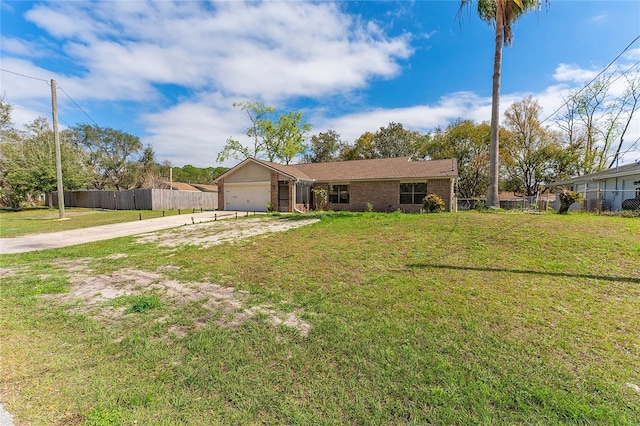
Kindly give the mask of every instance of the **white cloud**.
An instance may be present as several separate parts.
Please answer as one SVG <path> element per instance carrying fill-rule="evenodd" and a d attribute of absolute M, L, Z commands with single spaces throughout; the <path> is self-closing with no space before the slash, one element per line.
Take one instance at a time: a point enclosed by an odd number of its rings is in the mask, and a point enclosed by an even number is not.
<path fill-rule="evenodd" d="M 13 72 L 2 72 L 0 80 L 0 90 L 6 91 L 10 99 L 14 102 L 18 101 L 48 98 L 50 95 L 50 89 L 46 86 L 52 77 L 50 72 L 34 65 L 27 60 L 10 58 L 2 58 L 2 68 Z M 25 75 L 33 78 L 24 78 Z"/>
<path fill-rule="evenodd" d="M 591 70 L 586 70 L 581 68 L 576 65 L 572 64 L 567 64 L 561 63 L 557 67 L 553 76 L 555 80 L 562 82 L 585 83 L 589 81 L 597 75 L 599 71 Z"/>
<path fill-rule="evenodd" d="M 631 49 L 624 54 L 624 59 L 630 61 L 636 61 L 640 60 L 640 46 L 639 48 Z"/>
<path fill-rule="evenodd" d="M 231 106 L 234 101 L 258 99 L 275 106 L 284 105 L 291 99 L 308 96 L 323 105 L 345 102 L 352 107 L 366 102 L 366 88 L 375 80 L 396 78 L 402 70 L 402 62 L 413 55 L 412 41 L 431 37 L 433 31 L 415 35 L 389 36 L 386 25 L 344 13 L 339 5 L 325 2 L 251 2 L 231 1 L 212 3 L 189 1 L 122 1 L 82 2 L 51 2 L 35 6 L 25 15 L 32 23 L 47 31 L 54 39 L 44 37 L 30 40 L 2 37 L 2 68 L 48 80 L 52 77 L 92 115 L 91 106 L 118 106 L 128 101 L 139 102 L 146 114 L 130 118 L 139 121 L 146 129 L 145 143 L 152 143 L 159 159 L 170 159 L 174 165 L 192 164 L 200 167 L 216 165 L 215 158 L 229 136 L 242 140 L 242 131 L 247 125 L 244 115 Z M 446 94 L 435 103 L 386 109 L 378 108 L 339 116 L 323 107 L 304 112 L 316 133 L 331 128 L 339 132 L 345 141 L 352 142 L 365 131 L 374 131 L 394 120 L 409 129 L 425 132 L 461 117 L 480 122 L 490 120 L 491 99 L 468 92 Z M 14 121 L 23 124 L 50 109 L 50 88 L 44 83 L 2 72 L 0 91 L 7 91 L 7 100 L 15 104 Z M 570 89 L 580 87 L 598 73 L 574 64 L 558 64 L 553 77 L 557 83 L 533 95 L 544 108 L 543 118 L 557 109 Z M 42 58 L 42 52 L 48 52 L 65 62 L 65 73 L 48 71 L 43 60 L 38 67 L 24 58 Z M 163 84 L 177 85 L 187 94 L 175 101 L 164 96 L 157 87 Z M 503 93 L 501 100 L 502 110 L 531 93 Z M 634 62 L 640 59 L 640 49 L 632 49 L 623 58 Z M 640 126 L 629 135 L 629 146 L 640 134 Z M 72 107 L 68 100 L 60 96 L 61 109 Z"/>
<path fill-rule="evenodd" d="M 212 3 L 173 1 L 151 2 L 126 1 L 84 2 L 55 2 L 36 5 L 25 14 L 26 19 L 44 30 L 54 39 L 42 37 L 30 41 L 11 39 L 3 47 L 3 66 L 19 73 L 48 79 L 53 78 L 91 114 L 91 106 L 119 105 L 124 102 L 141 102 L 147 112 L 139 117 L 130 117 L 146 126 L 145 143 L 152 143 L 159 158 L 169 158 L 175 164 L 199 162 L 200 166 L 215 164 L 215 157 L 229 135 L 242 139 L 245 117 L 232 107 L 234 100 L 259 99 L 274 106 L 300 96 L 320 98 L 336 95 L 343 96 L 366 87 L 372 80 L 393 78 L 401 71 L 400 62 L 412 54 L 409 34 L 390 38 L 377 23 L 346 14 L 336 4 L 320 2 L 224 2 Z M 3 73 L 2 84 L 9 92 L 8 100 L 16 105 L 45 105 L 51 101 L 48 87 Z M 30 62 L 10 56 L 26 56 L 29 52 L 48 51 L 66 64 L 64 74 L 49 71 Z M 156 86 L 164 84 L 174 85 L 189 93 L 188 98 L 172 105 Z M 59 97 L 63 108 L 66 99 Z"/>
<path fill-rule="evenodd" d="M 372 21 L 365 22 L 344 13 L 335 4 L 296 2 L 217 2 L 209 9 L 197 2 L 61 2 L 37 6 L 26 14 L 28 19 L 62 41 L 64 50 L 77 65 L 76 78 L 80 80 L 77 95 L 82 98 L 137 100 L 158 95 L 153 88 L 154 84 L 171 83 L 194 89 L 220 91 L 228 94 L 276 101 L 293 96 L 319 96 L 362 88 L 373 78 L 392 78 L 400 72 L 398 61 L 410 57 L 409 35 L 389 37 Z"/>
<path fill-rule="evenodd" d="M 589 19 L 589 23 L 595 25 L 599 25 L 604 23 L 608 21 L 609 17 L 607 14 L 602 14 L 593 16 Z"/>
<path fill-rule="evenodd" d="M 0 39 L 0 44 L 5 54 L 7 53 L 18 56 L 25 57 L 41 57 L 45 55 L 44 51 L 40 49 L 40 45 L 36 43 L 31 42 L 14 38 L 2 36 Z"/>
<path fill-rule="evenodd" d="M 248 144 L 242 130 L 249 126 L 243 113 L 232 106 L 233 100 L 218 93 L 205 95 L 196 100 L 185 102 L 157 113 L 146 114 L 141 117 L 149 135 L 143 138 L 143 142 L 152 144 L 156 153 L 159 158 L 171 159 L 172 164 L 181 166 L 186 164 L 190 164 L 198 167 L 207 167 L 217 164 L 216 158 L 229 136 Z M 223 165 L 230 166 L 235 164 L 235 160 L 229 160 Z"/>
<path fill-rule="evenodd" d="M 345 115 L 337 118 L 327 119 L 316 117 L 315 121 L 320 122 L 321 131 L 331 128 L 337 131 L 345 141 L 352 142 L 366 131 L 376 132 L 380 127 L 385 127 L 391 122 L 401 123 L 407 129 L 423 132 L 428 132 L 437 127 L 446 127 L 449 122 L 461 117 L 479 121 L 488 121 L 490 117 L 490 98 L 485 99 L 468 92 L 458 92 L 442 97 L 436 105 L 419 105 L 410 107 L 387 109 L 377 109 Z"/>

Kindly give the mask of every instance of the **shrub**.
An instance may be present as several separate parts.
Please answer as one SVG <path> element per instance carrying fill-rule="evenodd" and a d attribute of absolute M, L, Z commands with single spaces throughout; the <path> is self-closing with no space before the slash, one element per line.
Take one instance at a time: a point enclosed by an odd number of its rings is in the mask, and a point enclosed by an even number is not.
<path fill-rule="evenodd" d="M 312 191 L 315 197 L 315 201 L 316 209 L 321 211 L 326 209 L 328 205 L 328 191 L 322 188 L 313 188 L 313 190 Z"/>
<path fill-rule="evenodd" d="M 584 199 L 580 193 L 563 188 L 558 192 L 558 196 L 560 200 L 560 207 L 557 214 L 563 214 L 568 212 L 570 206 L 576 202 L 580 202 Z"/>
<path fill-rule="evenodd" d="M 445 205 L 443 200 L 436 194 L 428 194 L 423 201 L 424 208 L 426 212 L 430 213 L 445 212 Z"/>

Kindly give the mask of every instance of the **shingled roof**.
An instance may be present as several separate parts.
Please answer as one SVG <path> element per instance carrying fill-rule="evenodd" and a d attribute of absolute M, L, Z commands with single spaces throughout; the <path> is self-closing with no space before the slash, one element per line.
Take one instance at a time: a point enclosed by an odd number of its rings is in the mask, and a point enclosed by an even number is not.
<path fill-rule="evenodd" d="M 453 159 L 421 161 L 423 160 L 413 160 L 409 157 L 397 157 L 393 158 L 387 158 L 320 163 L 314 163 L 290 165 L 282 165 L 262 160 L 256 161 L 291 177 L 303 180 L 323 181 L 385 180 L 396 179 L 429 178 L 445 178 L 458 177 L 457 162 Z"/>
<path fill-rule="evenodd" d="M 589 174 L 555 182 L 549 186 L 559 186 L 589 180 L 593 181 L 602 180 L 614 177 L 619 177 L 631 175 L 638 173 L 640 173 L 640 161 L 600 171 Z"/>

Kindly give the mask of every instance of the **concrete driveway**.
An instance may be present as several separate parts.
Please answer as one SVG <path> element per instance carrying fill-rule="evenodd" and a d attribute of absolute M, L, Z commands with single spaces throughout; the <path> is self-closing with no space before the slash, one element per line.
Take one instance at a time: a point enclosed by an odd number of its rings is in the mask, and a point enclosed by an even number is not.
<path fill-rule="evenodd" d="M 172 228 L 194 223 L 206 222 L 228 218 L 246 216 L 247 212 L 225 211 L 209 212 L 186 214 L 129 222 L 50 233 L 28 235 L 14 238 L 0 238 L 0 254 L 10 254 L 65 247 L 75 245 L 156 231 Z"/>

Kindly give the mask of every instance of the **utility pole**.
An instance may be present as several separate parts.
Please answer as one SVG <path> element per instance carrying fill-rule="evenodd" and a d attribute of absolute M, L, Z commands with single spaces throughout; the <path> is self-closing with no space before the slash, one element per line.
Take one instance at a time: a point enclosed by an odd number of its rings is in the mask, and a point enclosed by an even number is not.
<path fill-rule="evenodd" d="M 172 168 L 173 168 L 171 165 L 170 170 L 170 191 L 171 196 L 170 203 L 170 210 L 173 209 L 173 185 Z"/>
<path fill-rule="evenodd" d="M 63 186 L 60 143 L 58 127 L 57 99 L 56 84 L 56 80 L 51 79 L 52 109 L 54 140 L 55 144 L 56 166 L 58 197 L 59 219 L 65 219 L 65 214 L 64 197 Z"/>

